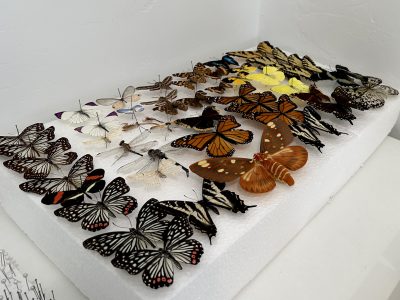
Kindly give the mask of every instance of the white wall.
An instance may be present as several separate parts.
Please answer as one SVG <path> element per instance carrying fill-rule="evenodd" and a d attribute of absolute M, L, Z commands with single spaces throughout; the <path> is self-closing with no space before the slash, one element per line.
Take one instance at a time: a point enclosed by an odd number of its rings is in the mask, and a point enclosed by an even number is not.
<path fill-rule="evenodd" d="M 400 90 L 400 24 L 399 20 L 400 2 L 395 0 L 293 0 L 289 1 L 262 1 L 259 34 L 259 40 L 268 40 L 275 45 L 287 50 L 301 54 L 308 54 L 316 60 L 322 63 L 333 66 L 338 63 L 342 64 L 355 71 L 380 77 L 387 83 Z M 400 120 L 392 133 L 400 139 Z"/>
<path fill-rule="evenodd" d="M 73 108 L 79 98 L 84 101 L 99 97 L 118 95 L 117 88 L 122 88 L 129 84 L 145 83 L 171 72 L 190 69 L 190 61 L 222 55 L 224 51 L 243 48 L 257 43 L 257 30 L 259 1 L 201 0 L 128 0 L 108 1 L 104 0 L 68 1 L 40 0 L 0 0 L 0 97 L 2 105 L 0 112 L 0 126 L 2 133 L 13 132 L 13 124 L 26 125 L 35 121 L 46 121 L 53 118 L 53 113 L 60 110 Z"/>

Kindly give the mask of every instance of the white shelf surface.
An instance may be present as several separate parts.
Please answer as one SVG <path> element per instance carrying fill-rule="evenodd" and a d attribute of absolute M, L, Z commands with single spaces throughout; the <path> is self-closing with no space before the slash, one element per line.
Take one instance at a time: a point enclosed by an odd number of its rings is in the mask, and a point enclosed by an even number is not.
<path fill-rule="evenodd" d="M 400 206 L 398 199 L 398 178 L 400 178 L 400 141 L 388 137 L 359 171 L 278 255 L 240 291 L 235 300 L 249 299 L 302 300 L 338 299 L 367 300 L 386 299 L 395 300 L 400 298 L 398 294 L 392 292 L 400 280 L 400 219 L 398 213 Z M 0 207 L 0 248 L 6 248 L 19 263 L 21 270 L 37 276 L 47 289 L 55 289 L 57 300 L 82 300 L 87 299 L 71 282 L 21 230 Z M 201 298 L 203 290 L 200 288 L 195 298 Z"/>

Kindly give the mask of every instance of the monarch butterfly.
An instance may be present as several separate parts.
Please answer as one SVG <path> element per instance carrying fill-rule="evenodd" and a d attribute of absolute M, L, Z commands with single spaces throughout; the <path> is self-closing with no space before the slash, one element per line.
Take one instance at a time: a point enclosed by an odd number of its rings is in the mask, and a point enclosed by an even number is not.
<path fill-rule="evenodd" d="M 259 97 L 259 94 L 253 93 L 256 89 L 254 86 L 249 83 L 244 83 L 246 84 L 241 85 L 239 89 L 239 95 L 237 96 L 222 97 L 218 97 L 214 100 L 216 103 L 223 104 L 229 104 L 233 103 L 238 104 L 242 104 L 247 102 L 251 102 L 255 100 Z"/>
<path fill-rule="evenodd" d="M 278 118 L 285 122 L 286 124 L 290 125 L 296 122 L 300 122 L 300 123 L 304 122 L 304 115 L 301 111 L 295 110 L 297 109 L 297 105 L 291 101 L 287 95 L 281 95 L 277 102 L 277 110 L 270 112 L 265 112 L 249 114 L 244 115 L 244 117 L 255 120 L 264 124 L 268 124 L 269 122 Z"/>
<path fill-rule="evenodd" d="M 201 151 L 207 148 L 206 152 L 211 157 L 222 157 L 231 156 L 235 150 L 233 145 L 240 144 L 246 144 L 251 142 L 253 138 L 253 133 L 248 130 L 234 129 L 241 126 L 233 116 L 222 116 L 218 123 L 215 132 L 194 134 L 185 136 L 181 138 L 174 140 L 171 144 L 172 147 L 178 147 L 190 148 Z"/>
<path fill-rule="evenodd" d="M 330 97 L 321 92 L 315 85 L 311 85 L 308 93 L 295 93 L 290 96 L 307 102 L 307 104 L 313 107 L 318 110 L 328 113 L 332 113 L 337 118 L 349 121 L 352 125 L 352 121 L 356 118 L 352 112 L 352 109 L 347 105 L 348 99 L 339 96 L 335 97 L 336 103 L 332 101 Z M 337 89 L 333 96 L 338 95 L 339 91 Z"/>
<path fill-rule="evenodd" d="M 202 200 L 196 202 L 186 201 L 177 201 L 173 200 L 167 201 L 161 201 L 159 204 L 161 210 L 165 210 L 167 213 L 175 216 L 179 216 L 183 215 L 187 217 L 190 223 L 199 230 L 207 234 L 211 243 L 211 238 L 216 235 L 217 229 L 209 213 L 209 210 L 213 211 L 215 214 L 219 214 L 218 208 L 223 208 L 231 211 L 234 213 L 240 212 L 245 213 L 250 208 L 255 206 L 247 206 L 241 198 L 235 193 L 225 189 L 225 183 L 219 183 L 204 179 L 202 187 Z"/>
<path fill-rule="evenodd" d="M 250 101 L 240 104 L 233 103 L 225 109 L 226 111 L 239 113 L 243 114 L 247 114 L 267 112 L 276 111 L 278 107 L 276 100 L 277 100 L 276 96 L 272 92 L 269 91 L 259 94 L 259 97 Z"/>
<path fill-rule="evenodd" d="M 163 247 L 159 249 L 142 249 L 134 250 L 130 253 L 117 255 L 111 262 L 116 268 L 125 269 L 130 275 L 136 275 L 143 272 L 142 279 L 145 285 L 155 289 L 162 287 L 167 287 L 173 284 L 174 278 L 174 266 L 181 270 L 182 268 L 181 264 L 183 263 L 195 265 L 198 264 L 203 253 L 203 247 L 201 243 L 194 239 L 189 239 L 193 234 L 193 230 L 185 217 L 175 217 L 169 224 L 163 235 Z"/>
<path fill-rule="evenodd" d="M 298 146 L 287 146 L 293 141 L 293 136 L 288 126 L 282 121 L 278 119 L 268 123 L 264 129 L 261 140 L 259 153 L 254 154 L 253 158 L 229 157 L 231 158 L 213 158 L 202 160 L 190 166 L 191 171 L 203 178 L 218 182 L 228 182 L 240 178 L 240 184 L 243 189 L 249 192 L 256 193 L 260 193 L 267 192 L 273 189 L 276 185 L 275 181 L 282 181 L 289 185 L 294 185 L 294 180 L 289 172 L 290 171 L 298 170 L 306 164 L 308 157 L 307 151 L 304 147 Z"/>

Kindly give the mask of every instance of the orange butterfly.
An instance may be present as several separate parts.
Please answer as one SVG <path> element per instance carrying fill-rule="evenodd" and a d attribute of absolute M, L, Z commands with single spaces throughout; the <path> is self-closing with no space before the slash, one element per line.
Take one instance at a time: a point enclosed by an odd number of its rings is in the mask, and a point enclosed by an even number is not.
<path fill-rule="evenodd" d="M 240 144 L 246 144 L 251 142 L 253 138 L 253 133 L 248 130 L 234 129 L 241 126 L 233 116 L 223 116 L 219 121 L 215 132 L 202 133 L 189 135 L 183 137 L 173 141 L 171 144 L 172 147 L 179 147 L 190 148 L 201 151 L 207 148 L 207 154 L 211 157 L 222 157 L 231 156 L 235 150 L 233 145 Z"/>
<path fill-rule="evenodd" d="M 267 112 L 272 112 L 278 110 L 278 105 L 276 101 L 277 99 L 275 95 L 272 92 L 268 91 L 267 92 L 261 93 L 257 99 L 253 99 L 245 103 L 239 104 L 233 103 L 225 109 L 226 111 L 239 113 L 244 114 L 258 113 Z"/>
<path fill-rule="evenodd" d="M 273 189 L 276 185 L 275 181 L 279 181 L 284 182 L 290 186 L 294 184 L 294 180 L 289 172 L 299 169 L 305 165 L 308 159 L 308 152 L 303 146 L 287 146 L 293 141 L 293 136 L 288 126 L 282 121 L 278 119 L 268 123 L 263 132 L 261 139 L 260 152 L 253 155 L 253 159 L 247 158 L 232 157 L 228 158 L 213 158 L 202 160 L 190 166 L 191 171 L 203 178 L 218 182 L 228 182 L 240 178 L 240 184 L 243 189 L 249 192 L 256 193 L 260 193 L 267 192 Z"/>
<path fill-rule="evenodd" d="M 246 84 L 241 85 L 239 89 L 239 95 L 237 96 L 221 97 L 217 98 L 214 100 L 216 103 L 225 104 L 230 104 L 234 103 L 237 104 L 241 104 L 255 100 L 259 97 L 260 94 L 255 93 L 251 93 L 257 89 L 254 86 L 249 83 L 244 83 Z"/>
<path fill-rule="evenodd" d="M 302 111 L 296 110 L 297 106 L 294 102 L 291 101 L 287 95 L 281 95 L 277 103 L 277 109 L 271 112 L 265 112 L 249 114 L 244 114 L 243 117 L 255 120 L 264 124 L 268 124 L 271 120 L 280 119 L 286 123 L 286 124 L 291 125 L 295 123 L 304 123 L 304 115 Z"/>

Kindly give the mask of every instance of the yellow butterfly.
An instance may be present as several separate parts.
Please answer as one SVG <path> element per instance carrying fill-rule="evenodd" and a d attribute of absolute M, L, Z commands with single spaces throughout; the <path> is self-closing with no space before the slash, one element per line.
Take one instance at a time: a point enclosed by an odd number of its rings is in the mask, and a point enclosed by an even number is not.
<path fill-rule="evenodd" d="M 242 72 L 248 73 L 252 73 L 256 71 L 257 69 L 257 67 L 252 66 L 246 63 L 244 64 L 243 64 L 238 68 L 234 68 L 233 71 L 239 73 L 244 73 Z"/>
<path fill-rule="evenodd" d="M 281 94 L 285 94 L 289 95 L 295 93 L 308 93 L 309 91 L 309 86 L 308 86 L 299 80 L 293 77 L 288 80 L 288 84 L 286 85 L 280 85 L 272 87 L 271 90 L 273 91 Z"/>
<path fill-rule="evenodd" d="M 285 78 L 285 76 L 283 72 L 278 70 L 276 67 L 270 66 L 265 66 L 263 69 L 263 73 L 255 74 L 250 74 L 246 76 L 246 79 L 253 80 L 261 83 L 265 85 L 271 85 L 271 86 L 280 84 Z"/>
<path fill-rule="evenodd" d="M 245 84 L 249 81 L 246 77 L 249 74 L 246 72 L 239 72 L 236 77 L 231 77 L 227 78 L 227 81 L 233 85 L 235 86 L 239 86 Z"/>

